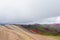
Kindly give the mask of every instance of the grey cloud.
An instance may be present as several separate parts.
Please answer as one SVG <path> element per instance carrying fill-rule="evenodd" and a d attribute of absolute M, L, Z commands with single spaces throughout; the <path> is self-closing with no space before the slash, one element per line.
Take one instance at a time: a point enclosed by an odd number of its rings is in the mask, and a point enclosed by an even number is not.
<path fill-rule="evenodd" d="M 45 18 L 53 17 L 56 16 L 60 16 L 60 0 L 4 0 L 0 1 L 0 22 L 7 23 L 27 23 L 35 21 L 39 20 L 37 21 L 39 21 Z"/>

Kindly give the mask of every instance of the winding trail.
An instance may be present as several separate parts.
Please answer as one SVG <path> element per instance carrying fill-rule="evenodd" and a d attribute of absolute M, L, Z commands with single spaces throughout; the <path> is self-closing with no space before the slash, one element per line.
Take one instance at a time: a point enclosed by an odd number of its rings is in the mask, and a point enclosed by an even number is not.
<path fill-rule="evenodd" d="M 34 34 L 27 31 L 25 29 L 20 26 L 21 27 L 13 25 L 8 25 L 2 26 L 1 24 L 0 29 L 0 40 L 59 40 L 57 39 L 52 37 L 39 35 L 38 34 Z"/>

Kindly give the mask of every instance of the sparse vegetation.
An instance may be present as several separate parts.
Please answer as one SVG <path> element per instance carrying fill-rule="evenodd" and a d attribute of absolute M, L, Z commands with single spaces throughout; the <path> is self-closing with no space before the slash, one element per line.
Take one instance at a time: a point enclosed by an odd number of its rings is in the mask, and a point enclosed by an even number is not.
<path fill-rule="evenodd" d="M 52 26 L 48 25 L 49 26 L 45 25 L 46 26 L 42 25 L 35 24 L 33 25 L 24 25 L 24 26 L 26 29 L 31 30 L 37 33 L 42 33 L 44 35 L 51 35 L 56 36 L 60 36 L 60 28 L 55 26 L 56 27 Z"/>

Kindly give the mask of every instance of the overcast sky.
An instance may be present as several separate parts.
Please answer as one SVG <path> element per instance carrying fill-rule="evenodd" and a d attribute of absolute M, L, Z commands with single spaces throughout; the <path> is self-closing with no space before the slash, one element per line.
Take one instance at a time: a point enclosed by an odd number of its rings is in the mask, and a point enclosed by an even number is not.
<path fill-rule="evenodd" d="M 41 21 L 43 19 L 47 18 L 60 16 L 60 0 L 0 0 L 0 23 L 27 23 L 35 21 Z"/>

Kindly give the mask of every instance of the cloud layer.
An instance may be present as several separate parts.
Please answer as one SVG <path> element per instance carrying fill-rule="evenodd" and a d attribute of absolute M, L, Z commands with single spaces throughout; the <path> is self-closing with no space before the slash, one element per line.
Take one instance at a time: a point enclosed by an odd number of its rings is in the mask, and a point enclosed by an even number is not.
<path fill-rule="evenodd" d="M 27 23 L 39 20 L 39 21 L 45 18 L 53 17 L 60 16 L 60 0 L 0 0 L 0 22 L 3 23 Z"/>

